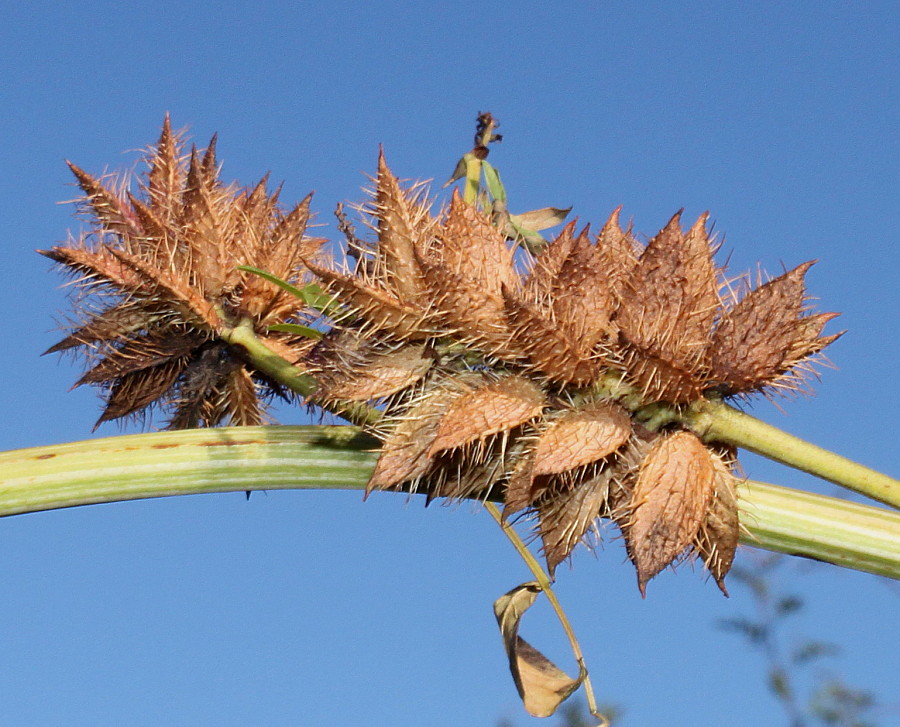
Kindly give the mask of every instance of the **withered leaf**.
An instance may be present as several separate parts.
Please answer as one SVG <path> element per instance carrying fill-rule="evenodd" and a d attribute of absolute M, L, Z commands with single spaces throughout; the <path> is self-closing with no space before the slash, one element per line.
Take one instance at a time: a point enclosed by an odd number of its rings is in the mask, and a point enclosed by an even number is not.
<path fill-rule="evenodd" d="M 387 345 L 370 339 L 356 331 L 349 330 L 336 333 L 332 331 L 317 345 L 310 360 L 311 364 L 319 363 L 319 367 L 310 369 L 319 383 L 316 398 L 322 400 L 360 401 L 380 399 L 410 387 L 422 378 L 434 362 L 433 356 L 428 353 L 425 344 Z"/>
<path fill-rule="evenodd" d="M 458 191 L 454 191 L 449 211 L 439 233 L 440 244 L 434 249 L 439 261 L 452 273 L 472 283 L 479 283 L 487 290 L 493 292 L 498 299 L 502 284 L 514 289 L 519 278 L 513 266 L 513 250 L 507 245 L 504 235 L 493 226 L 489 220 L 472 206 L 464 202 Z"/>
<path fill-rule="evenodd" d="M 469 345 L 497 355 L 508 356 L 509 331 L 506 323 L 501 292 L 483 281 L 461 275 L 440 262 L 421 260 L 421 264 L 435 302 L 435 309 L 446 329 L 453 330 L 456 337 L 465 341 Z"/>
<path fill-rule="evenodd" d="M 561 268 L 570 254 L 575 241 L 574 231 L 576 223 L 573 221 L 566 225 L 557 237 L 552 240 L 535 260 L 530 273 L 525 283 L 523 298 L 543 309 L 549 308 L 549 298 L 553 285 L 557 281 Z"/>
<path fill-rule="evenodd" d="M 478 440 L 482 440 L 492 435 L 512 429 L 540 415 L 545 404 L 545 395 L 538 385 L 520 376 L 509 376 L 480 387 L 455 399 L 441 420 L 434 440 L 428 452 L 429 456 L 446 449 L 457 448 Z"/>
<path fill-rule="evenodd" d="M 614 210 L 598 234 L 595 247 L 602 262 L 605 286 L 612 294 L 614 299 L 621 297 L 623 282 L 638 263 L 640 245 L 632 236 L 630 228 L 626 230 L 621 229 L 620 220 L 621 206 Z"/>
<path fill-rule="evenodd" d="M 707 515 L 714 489 L 715 471 L 711 455 L 704 445 L 693 433 L 678 431 L 659 438 L 651 444 L 646 456 L 640 466 L 632 499 L 630 518 L 625 529 L 625 534 L 629 555 L 637 570 L 639 588 L 644 596 L 647 582 L 684 553 L 694 540 Z"/>
<path fill-rule="evenodd" d="M 399 299 L 408 302 L 418 301 L 426 290 L 422 272 L 416 256 L 425 252 L 425 244 L 436 225 L 425 204 L 417 197 L 415 189 L 405 192 L 386 164 L 383 150 L 379 154 L 375 196 L 375 214 L 378 226 L 378 242 L 373 275 L 382 280 L 385 285 L 396 293 Z"/>
<path fill-rule="evenodd" d="M 519 694 L 528 713 L 535 717 L 547 717 L 554 714 L 559 705 L 578 689 L 587 674 L 582 671 L 574 680 L 518 635 L 521 620 L 525 612 L 531 607 L 542 590 L 538 582 L 527 582 L 516 587 L 495 601 L 494 609 L 509 662 L 509 668 Z"/>
<path fill-rule="evenodd" d="M 304 304 L 265 280 L 250 278 L 236 268 L 242 265 L 263 266 L 276 276 L 299 284 L 307 274 L 301 267 L 302 258 L 314 255 L 322 241 L 305 238 L 309 198 L 287 213 L 277 204 L 278 192 L 267 194 L 265 176 L 253 189 L 219 181 L 214 138 L 203 153 L 194 148 L 188 158 L 167 117 L 156 148 L 144 158 L 150 171 L 128 183 L 91 176 L 74 165 L 70 165 L 85 196 L 79 206 L 92 217 L 91 227 L 80 238 L 42 253 L 77 274 L 76 319 L 84 323 L 51 350 L 82 349 L 92 367 L 80 382 L 98 384 L 107 394 L 107 406 L 100 421 L 136 414 L 157 404 L 168 412 L 170 427 L 218 424 L 228 418 L 233 424 L 260 422 L 260 400 L 281 387 L 256 371 L 247 357 L 233 356 L 222 339 L 224 311 L 229 324 L 249 325 L 258 336 L 299 358 L 306 344 L 268 333 L 270 325 L 298 320 Z M 257 383 L 266 387 L 257 393 Z"/>
<path fill-rule="evenodd" d="M 552 380 L 579 386 L 588 385 L 599 373 L 599 364 L 595 357 L 583 351 L 577 341 L 568 336 L 565 328 L 546 318 L 535 308 L 504 289 L 504 302 L 509 328 L 507 348 L 511 348 L 528 357 L 532 365 Z"/>
<path fill-rule="evenodd" d="M 523 213 L 514 215 L 510 215 L 510 220 L 518 227 L 537 232 L 561 224 L 571 211 L 571 207 L 566 209 L 549 207 L 533 210 Z"/>
<path fill-rule="evenodd" d="M 435 333 L 428 325 L 428 311 L 419 306 L 402 302 L 390 291 L 366 283 L 355 277 L 336 272 L 307 261 L 306 266 L 321 280 L 328 291 L 338 296 L 342 304 L 351 308 L 369 323 L 373 329 L 388 332 L 398 338 L 419 339 L 427 337 Z"/>
<path fill-rule="evenodd" d="M 187 357 L 203 342 L 193 335 L 172 336 L 144 335 L 127 340 L 119 347 L 105 347 L 103 358 L 77 381 L 76 385 L 103 383 L 117 378 L 128 372 L 133 373 L 164 364 L 172 360 Z"/>
<path fill-rule="evenodd" d="M 565 330 L 570 338 L 578 342 L 580 351 L 584 354 L 590 354 L 600 339 L 610 337 L 614 330 L 611 319 L 615 305 L 612 288 L 609 284 L 610 270 L 600 248 L 590 243 L 586 227 L 575 240 L 570 254 L 561 268 L 552 290 L 552 301 L 554 317 Z"/>
<path fill-rule="evenodd" d="M 630 416 L 621 406 L 613 403 L 595 402 L 584 407 L 566 412 L 552 421 L 541 434 L 535 447 L 532 476 L 560 473 L 601 459 L 613 453 L 628 441 L 632 430 Z"/>

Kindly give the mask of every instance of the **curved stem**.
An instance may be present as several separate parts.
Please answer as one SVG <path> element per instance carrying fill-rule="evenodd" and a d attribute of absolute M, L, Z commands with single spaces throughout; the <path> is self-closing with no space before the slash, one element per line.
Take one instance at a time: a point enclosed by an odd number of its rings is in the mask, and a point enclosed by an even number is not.
<path fill-rule="evenodd" d="M 252 321 L 246 319 L 232 328 L 223 328 L 218 332 L 220 337 L 229 344 L 240 346 L 255 368 L 273 380 L 304 397 L 309 397 L 315 394 L 318 384 L 314 377 L 304 372 L 271 350 L 254 332 Z M 347 402 L 342 404 L 330 402 L 322 407 L 356 425 L 373 424 L 381 417 L 381 412 L 363 402 Z"/>
<path fill-rule="evenodd" d="M 218 331 L 218 335 L 227 343 L 239 346 L 244 350 L 256 369 L 267 376 L 302 396 L 308 396 L 314 393 L 317 387 L 317 382 L 313 377 L 305 373 L 267 347 L 255 334 L 251 321 L 245 320 L 231 328 L 223 328 Z"/>
<path fill-rule="evenodd" d="M 798 438 L 719 401 L 704 400 L 693 406 L 682 415 L 682 421 L 703 439 L 735 445 L 855 491 L 883 503 L 900 509 L 900 481 Z"/>
<path fill-rule="evenodd" d="M 585 692 L 589 712 L 602 721 L 601 727 L 609 727 L 609 722 L 599 711 L 589 674 L 581 648 L 570 622 L 552 587 L 551 580 L 549 576 L 510 524 L 504 521 L 499 510 L 493 502 L 486 502 L 485 506 L 489 513 L 503 531 L 535 578 L 542 591 L 547 597 L 567 637 L 574 657 L 579 667 L 580 676 Z"/>
<path fill-rule="evenodd" d="M 119 436 L 0 453 L 0 516 L 98 503 L 177 495 L 269 489 L 364 489 L 378 455 L 378 442 L 352 426 L 278 426 L 206 429 Z M 900 578 L 900 513 L 750 481 L 742 489 L 742 504 L 748 515 L 743 519 L 748 533 L 742 540 L 747 545 L 813 558 L 888 577 Z"/>

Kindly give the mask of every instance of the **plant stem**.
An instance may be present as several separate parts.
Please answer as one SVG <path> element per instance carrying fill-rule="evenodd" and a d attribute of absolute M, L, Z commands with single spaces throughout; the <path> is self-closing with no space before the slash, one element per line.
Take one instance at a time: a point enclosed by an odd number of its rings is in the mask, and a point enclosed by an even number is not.
<path fill-rule="evenodd" d="M 579 642 L 563 608 L 552 588 L 551 580 L 549 576 L 516 532 L 508 522 L 504 522 L 499 510 L 493 502 L 486 502 L 485 507 L 510 541 L 535 578 L 542 591 L 547 597 L 565 633 L 578 666 L 590 713 L 603 721 L 602 727 L 608 727 L 609 721 L 599 711 L 590 678 Z"/>
<path fill-rule="evenodd" d="M 894 507 L 900 509 L 900 481 L 798 438 L 719 401 L 704 400 L 693 406 L 682 415 L 682 421 L 703 439 L 735 445 L 842 486 Z"/>
<path fill-rule="evenodd" d="M 218 334 L 225 342 L 242 347 L 257 370 L 304 397 L 313 394 L 317 387 L 316 379 L 305 373 L 268 348 L 256 335 L 253 329 L 252 321 L 245 319 L 236 326 L 219 330 Z"/>
<path fill-rule="evenodd" d="M 475 205 L 480 190 L 481 170 L 481 160 L 474 154 L 470 152 L 463 156 L 466 167 L 466 174 L 464 186 L 464 201 L 471 205 Z"/>
<path fill-rule="evenodd" d="M 378 442 L 351 426 L 281 426 L 204 429 L 111 437 L 0 453 L 0 516 L 98 503 L 177 495 L 269 489 L 364 489 L 378 455 Z M 750 481 L 742 487 L 742 506 L 746 511 L 744 544 L 817 559 L 893 578 L 900 578 L 900 513 Z"/>
<path fill-rule="evenodd" d="M 896 578 L 900 576 L 900 516 L 895 512 L 759 482 L 746 482 L 740 486 L 739 497 L 742 523 L 751 534 L 741 539 L 748 545 L 760 544 L 765 549 L 792 555 L 798 555 L 834 564 Z"/>
<path fill-rule="evenodd" d="M 270 378 L 304 397 L 313 396 L 318 386 L 316 379 L 309 374 L 305 373 L 270 349 L 254 333 L 252 321 L 245 319 L 234 327 L 221 329 L 218 333 L 223 340 L 230 344 L 240 346 L 255 368 Z M 381 412 L 363 402 L 352 402 L 338 403 L 328 402 L 328 405 L 320 403 L 322 407 L 356 425 L 374 424 L 381 416 Z"/>
<path fill-rule="evenodd" d="M 614 374 L 604 378 L 595 388 L 595 392 L 615 398 L 627 408 L 641 414 L 650 428 L 678 420 L 706 441 L 731 444 L 817 476 L 896 508 L 900 508 L 900 481 L 787 433 L 718 400 L 704 399 L 684 410 L 662 405 L 643 406 L 634 392 Z M 315 378 L 304 373 L 269 349 L 254 333 L 250 323 L 246 321 L 220 334 L 227 342 L 241 346 L 257 369 L 305 397 L 313 394 L 316 387 Z M 358 425 L 374 423 L 382 414 L 363 403 L 348 403 L 342 407 L 332 407 L 333 412 Z"/>

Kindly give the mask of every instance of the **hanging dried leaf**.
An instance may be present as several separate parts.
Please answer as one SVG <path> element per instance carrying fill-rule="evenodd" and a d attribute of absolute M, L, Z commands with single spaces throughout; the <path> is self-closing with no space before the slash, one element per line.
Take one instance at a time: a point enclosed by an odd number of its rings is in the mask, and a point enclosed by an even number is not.
<path fill-rule="evenodd" d="M 510 376 L 483 386 L 454 400 L 441 421 L 435 438 L 429 450 L 429 457 L 442 450 L 461 447 L 465 445 L 514 428 L 540 415 L 545 403 L 545 395 L 536 384 L 520 376 Z"/>
<path fill-rule="evenodd" d="M 521 620 L 524 614 L 533 604 L 542 589 L 537 582 L 528 582 L 516 587 L 495 601 L 494 609 L 509 662 L 510 671 L 527 713 L 535 717 L 548 717 L 554 714 L 559 705 L 578 689 L 586 674 L 582 673 L 574 680 L 518 635 Z"/>
<path fill-rule="evenodd" d="M 650 447 L 639 469 L 631 506 L 631 515 L 625 529 L 625 533 L 629 554 L 637 570 L 639 587 L 643 596 L 648 581 L 682 555 L 695 538 L 707 515 L 714 488 L 715 471 L 710 454 L 702 442 L 693 433 L 678 431 L 659 438 Z"/>

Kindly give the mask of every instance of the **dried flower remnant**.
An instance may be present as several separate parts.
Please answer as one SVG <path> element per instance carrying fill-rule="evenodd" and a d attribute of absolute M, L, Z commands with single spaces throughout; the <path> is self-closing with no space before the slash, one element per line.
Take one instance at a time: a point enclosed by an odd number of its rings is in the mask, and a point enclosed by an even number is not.
<path fill-rule="evenodd" d="M 354 272 L 313 267 L 325 288 L 355 314 L 354 335 L 368 336 L 366 360 L 379 361 L 378 351 L 391 358 L 406 348 L 428 349 L 434 356 L 415 370 L 407 387 L 372 390 L 370 400 L 384 402 L 384 416 L 375 429 L 384 446 L 368 489 L 412 489 L 434 497 L 492 496 L 504 501 L 504 518 L 525 511 L 533 514 L 549 568 L 553 570 L 603 517 L 615 520 L 623 532 L 642 593 L 650 577 L 692 553 L 698 555 L 722 589 L 737 543 L 739 524 L 732 460 L 675 423 L 656 433 L 642 426 L 641 412 L 654 406 L 687 407 L 708 395 L 733 396 L 796 388 L 814 355 L 836 338 L 819 335 L 832 314 L 807 315 L 802 280 L 808 264 L 737 299 L 723 300 L 724 274 L 713 261 L 715 246 L 707 231 L 707 214 L 685 231 L 677 214 L 646 246 L 621 226 L 617 209 L 595 237 L 571 223 L 534 258 L 516 248 L 478 209 L 455 194 L 447 209 L 434 216 L 424 204 L 419 187 L 404 192 L 381 155 L 374 197 L 374 241 L 353 243 L 359 261 Z M 326 359 L 346 360 L 352 349 L 322 343 L 317 352 Z"/>
<path fill-rule="evenodd" d="M 287 212 L 278 204 L 278 192 L 269 194 L 265 177 L 251 190 L 221 183 L 215 152 L 215 136 L 203 154 L 194 149 L 186 156 L 181 136 L 173 133 L 167 116 L 158 143 L 145 159 L 148 170 L 134 190 L 118 191 L 115 180 L 108 183 L 69 164 L 84 195 L 80 205 L 92 221 L 89 231 L 78 240 L 42 252 L 75 276 L 77 328 L 47 352 L 78 350 L 85 354 L 91 367 L 77 383 L 99 385 L 106 393 L 106 404 L 98 423 L 144 413 L 156 405 L 168 414 L 168 428 L 262 423 L 265 396 L 287 393 L 248 362 L 241 349 L 221 339 L 223 329 L 245 322 L 270 349 L 292 363 L 302 359 L 314 343 L 303 336 L 268 331 L 270 325 L 303 318 L 302 305 L 294 296 L 262 278 L 237 270 L 238 265 L 253 265 L 296 283 L 304 276 L 301 259 L 313 257 L 322 241 L 304 235 L 309 216 L 309 197 Z"/>

